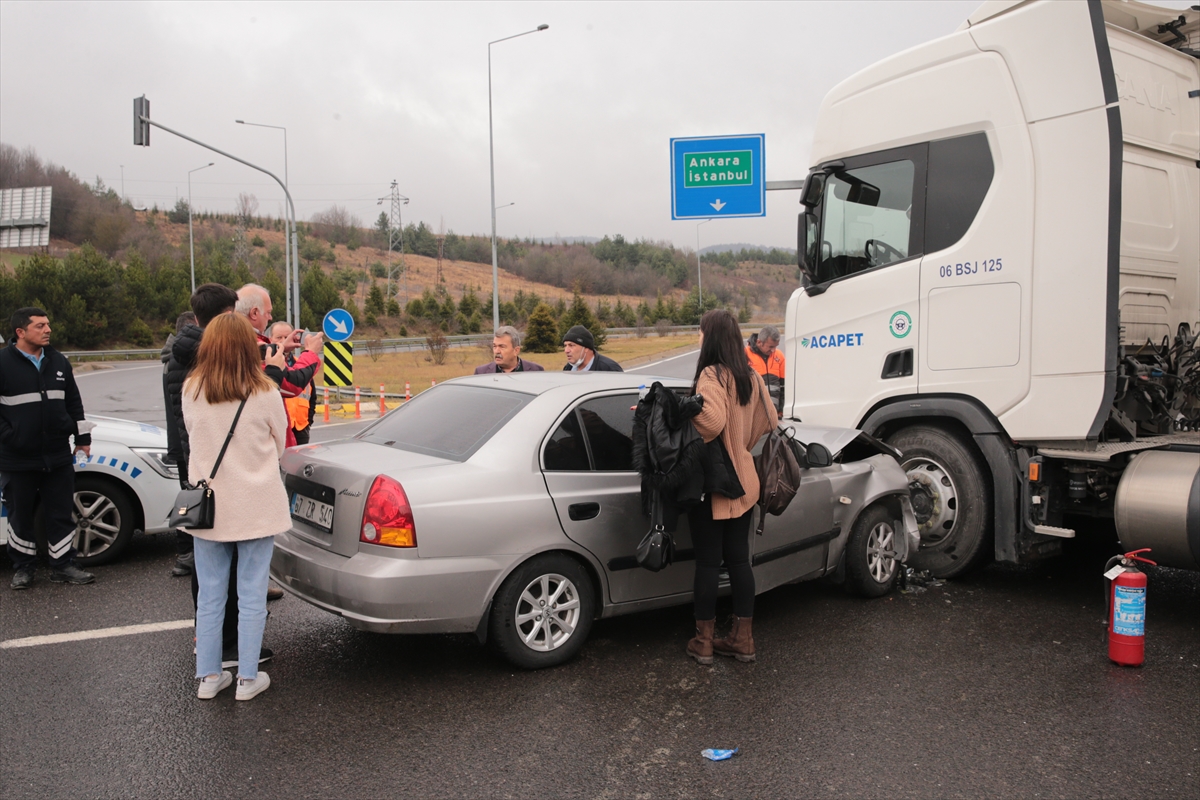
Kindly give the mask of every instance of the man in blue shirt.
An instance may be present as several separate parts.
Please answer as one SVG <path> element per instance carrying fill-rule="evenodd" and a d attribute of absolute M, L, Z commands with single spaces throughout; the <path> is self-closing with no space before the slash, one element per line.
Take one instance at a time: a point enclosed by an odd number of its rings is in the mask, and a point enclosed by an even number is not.
<path fill-rule="evenodd" d="M 90 431 L 94 424 L 86 421 L 81 399 L 69 361 L 49 344 L 51 329 L 46 312 L 38 307 L 19 308 L 10 319 L 15 336 L 0 353 L 0 470 L 11 529 L 7 547 L 15 570 L 11 585 L 13 589 L 26 589 L 33 582 L 37 560 L 34 514 L 39 502 L 43 511 L 52 582 L 90 584 L 95 578 L 74 564 L 74 464 L 70 438 L 74 437 L 74 453 L 90 454 Z"/>

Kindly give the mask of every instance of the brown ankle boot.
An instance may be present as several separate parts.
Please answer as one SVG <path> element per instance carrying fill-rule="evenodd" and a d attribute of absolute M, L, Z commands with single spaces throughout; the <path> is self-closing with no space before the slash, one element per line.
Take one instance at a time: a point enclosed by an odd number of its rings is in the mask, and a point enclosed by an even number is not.
<path fill-rule="evenodd" d="M 735 615 L 733 619 L 733 627 L 728 637 L 717 640 L 712 643 L 712 649 L 716 654 L 733 657 L 740 662 L 751 662 L 756 661 L 755 648 L 752 636 L 752 618 L 742 618 Z"/>
<path fill-rule="evenodd" d="M 713 637 L 715 620 L 700 621 L 696 619 L 696 636 L 690 640 L 687 646 L 687 655 L 693 658 L 701 665 L 711 665 L 713 661 Z"/>

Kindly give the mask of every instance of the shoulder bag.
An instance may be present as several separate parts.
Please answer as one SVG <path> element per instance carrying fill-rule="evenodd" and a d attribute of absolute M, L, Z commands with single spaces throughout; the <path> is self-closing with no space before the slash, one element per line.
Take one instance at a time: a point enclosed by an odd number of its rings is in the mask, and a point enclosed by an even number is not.
<path fill-rule="evenodd" d="M 760 454 L 755 459 L 756 470 L 760 483 L 760 494 L 759 503 L 761 507 L 756 533 L 762 535 L 766 514 L 781 515 L 797 493 L 801 480 L 801 471 L 795 448 L 796 444 L 792 432 L 788 429 L 778 426 L 767 434 Z M 762 390 L 763 403 L 769 420 L 768 394 Z"/>
<path fill-rule="evenodd" d="M 638 565 L 652 572 L 658 572 L 670 565 L 675 555 L 675 548 L 673 538 L 665 528 L 662 521 L 661 497 L 656 489 L 653 496 L 653 504 L 651 529 L 647 532 L 637 547 L 636 560 Z"/>
<path fill-rule="evenodd" d="M 244 399 L 237 409 L 233 422 L 208 479 L 199 481 L 197 485 L 181 490 L 177 496 L 168 519 L 171 528 L 181 527 L 200 530 L 212 528 L 215 520 L 215 495 L 208 482 L 214 479 L 237 425 L 246 402 Z"/>

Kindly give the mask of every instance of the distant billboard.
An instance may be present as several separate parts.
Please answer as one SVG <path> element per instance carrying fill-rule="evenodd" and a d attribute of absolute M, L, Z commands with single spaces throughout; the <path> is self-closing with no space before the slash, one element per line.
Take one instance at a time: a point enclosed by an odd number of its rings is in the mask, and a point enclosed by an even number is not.
<path fill-rule="evenodd" d="M 0 248 L 44 247 L 49 245 L 52 186 L 0 190 Z"/>

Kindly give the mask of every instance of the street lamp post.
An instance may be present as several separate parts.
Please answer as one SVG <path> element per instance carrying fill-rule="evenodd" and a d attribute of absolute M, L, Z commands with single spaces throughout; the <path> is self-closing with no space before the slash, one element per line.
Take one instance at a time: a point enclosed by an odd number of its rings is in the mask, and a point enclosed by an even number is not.
<path fill-rule="evenodd" d="M 698 286 L 698 315 L 703 315 L 702 283 L 701 262 L 699 230 L 700 226 L 714 220 L 711 218 L 697 223 L 696 230 L 696 250 L 697 264 Z"/>
<path fill-rule="evenodd" d="M 192 217 L 191 173 L 213 166 L 215 162 L 210 163 L 188 171 L 188 214 L 189 236 L 189 245 L 191 268 L 191 290 L 194 295 L 196 288 L 194 260 L 194 246 Z"/>
<path fill-rule="evenodd" d="M 300 304 L 300 295 L 298 269 L 298 254 L 296 244 L 296 233 L 294 207 L 290 219 L 285 221 L 285 277 L 286 314 L 295 329 L 299 329 Z M 238 119 L 235 123 L 251 126 L 277 129 L 283 131 L 285 171 L 284 182 L 285 190 L 289 189 L 287 142 L 287 127 L 249 122 Z M 295 311 L 293 319 L 293 304 Z M 289 277 L 289 263 L 291 270 Z"/>
<path fill-rule="evenodd" d="M 491 240 L 493 275 L 493 330 L 497 329 L 499 325 L 498 270 L 496 226 L 496 217 L 494 163 L 494 147 L 493 124 L 491 58 L 491 48 L 493 44 L 548 29 L 549 24 L 542 24 L 532 30 L 495 40 L 488 43 L 488 89 L 489 111 L 489 151 L 491 194 L 491 221 L 492 225 Z"/>

